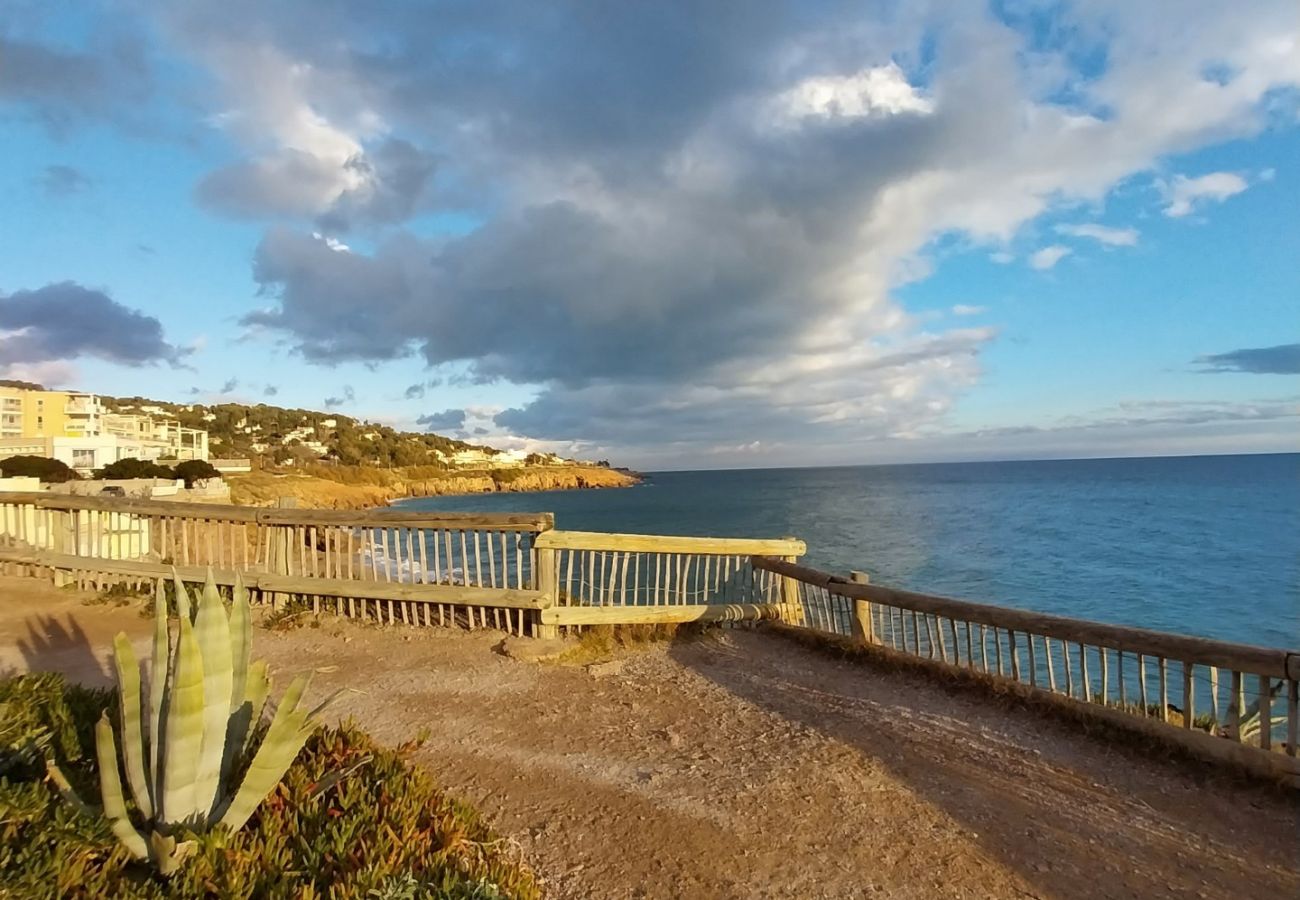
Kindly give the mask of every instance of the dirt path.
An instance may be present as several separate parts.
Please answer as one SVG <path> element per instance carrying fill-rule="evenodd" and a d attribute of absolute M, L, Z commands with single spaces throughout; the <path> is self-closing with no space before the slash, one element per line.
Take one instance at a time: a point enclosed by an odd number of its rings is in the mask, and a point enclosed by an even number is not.
<path fill-rule="evenodd" d="M 362 685 L 365 693 L 345 696 L 338 706 L 385 742 L 402 742 L 424 727 L 431 733 L 420 757 L 450 789 L 481 807 L 544 876 L 551 897 L 1045 898 L 1298 896 L 1296 803 L 1272 792 L 1235 786 L 1108 746 L 1032 713 L 1003 710 L 970 695 L 948 693 L 923 680 L 830 660 L 766 634 L 738 630 L 631 654 L 619 673 L 598 679 L 580 669 L 515 661 L 494 652 L 499 634 L 369 628 L 330 620 L 321 627 L 255 635 L 257 651 L 282 673 L 319 668 L 313 691 Z M 103 669 L 84 646 L 103 647 L 120 626 L 145 642 L 149 625 L 133 611 L 81 606 L 77 597 L 13 579 L 0 579 L 0 668 L 56 667 L 95 680 Z M 32 638 L 52 613 L 54 638 Z"/>

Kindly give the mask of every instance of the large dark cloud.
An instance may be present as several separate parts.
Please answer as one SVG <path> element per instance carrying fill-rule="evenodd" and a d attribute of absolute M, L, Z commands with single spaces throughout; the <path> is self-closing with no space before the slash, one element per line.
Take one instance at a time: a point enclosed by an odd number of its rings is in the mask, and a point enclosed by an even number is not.
<path fill-rule="evenodd" d="M 1205 371 L 1216 372 L 1237 372 L 1261 374 L 1300 374 L 1300 343 L 1296 343 L 1259 348 L 1242 348 L 1218 354 L 1203 356 L 1196 361 Z"/>
<path fill-rule="evenodd" d="M 165 340 L 161 324 L 158 319 L 120 304 L 101 291 L 84 287 L 72 282 L 62 282 L 31 290 L 20 290 L 8 295 L 0 295 L 0 331 L 10 332 L 0 337 L 0 365 L 25 364 L 90 357 L 133 366 L 163 362 L 178 364 L 187 352 Z"/>

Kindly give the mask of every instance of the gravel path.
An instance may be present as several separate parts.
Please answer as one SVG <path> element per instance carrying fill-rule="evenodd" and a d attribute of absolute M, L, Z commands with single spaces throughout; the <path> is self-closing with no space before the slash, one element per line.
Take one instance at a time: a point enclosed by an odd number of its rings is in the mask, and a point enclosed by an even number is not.
<path fill-rule="evenodd" d="M 418 755 L 448 788 L 479 806 L 545 878 L 549 896 L 560 898 L 1141 897 L 1287 897 L 1300 895 L 1297 867 L 1297 805 L 1293 798 L 1221 780 L 1107 745 L 1029 711 L 1009 710 L 916 677 L 833 660 L 764 633 L 739 630 L 628 654 L 619 671 L 599 678 L 577 668 L 515 661 L 494 651 L 500 635 L 437 630 L 376 629 L 328 619 L 321 627 L 255 635 L 257 652 L 282 673 L 318 668 L 313 692 L 360 686 L 364 692 L 344 696 L 335 712 L 355 718 L 382 741 L 401 742 L 428 728 L 429 739 Z M 0 668 L 55 667 L 94 681 L 103 669 L 84 647 L 103 647 L 120 626 L 145 643 L 149 625 L 132 611 L 81 606 L 72 594 L 32 594 L 32 582 L 0 578 L 0 594 L 8 597 L 0 623 Z"/>

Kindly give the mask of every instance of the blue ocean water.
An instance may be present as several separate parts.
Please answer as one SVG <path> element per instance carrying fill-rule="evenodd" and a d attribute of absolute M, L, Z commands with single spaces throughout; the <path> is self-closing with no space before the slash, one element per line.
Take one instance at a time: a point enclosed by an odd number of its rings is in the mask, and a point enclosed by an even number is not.
<path fill-rule="evenodd" d="M 576 491 L 427 498 L 404 502 L 407 507 L 463 511 L 550 511 L 556 514 L 558 528 L 577 530 L 748 537 L 798 536 L 808 544 L 807 564 L 830 571 L 867 570 L 876 583 L 1064 615 L 1278 647 L 1300 647 L 1300 454 L 977 463 L 652 473 L 644 486 L 623 490 Z"/>

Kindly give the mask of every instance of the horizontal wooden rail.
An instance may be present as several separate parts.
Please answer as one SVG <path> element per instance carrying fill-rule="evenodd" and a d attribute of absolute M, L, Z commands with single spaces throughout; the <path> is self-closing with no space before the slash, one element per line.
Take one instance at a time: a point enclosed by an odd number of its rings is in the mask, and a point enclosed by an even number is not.
<path fill-rule="evenodd" d="M 553 513 L 516 513 L 486 514 L 480 513 L 422 512 L 400 509 L 372 510 L 331 510 L 251 507 L 226 504 L 178 502 L 112 497 L 65 495 L 41 492 L 0 493 L 0 506 L 29 506 L 37 509 L 99 511 L 140 516 L 163 516 L 171 518 L 213 520 L 273 525 L 340 526 L 361 528 L 414 527 L 456 530 L 540 532 L 554 528 Z"/>
<path fill-rule="evenodd" d="M 1279 678 L 1300 679 L 1300 653 L 1289 651 L 1098 622 L 966 601 L 869 584 L 859 584 L 809 567 L 770 558 L 754 558 L 754 568 L 797 579 L 804 583 L 831 590 L 839 596 L 862 599 L 888 606 L 1010 630 L 1117 649 L 1150 656 L 1181 660 Z"/>
<path fill-rule="evenodd" d="M 755 539 L 649 535 L 551 530 L 540 534 L 533 543 L 537 549 L 576 550 L 682 554 L 800 556 L 806 552 L 805 542 L 795 539 Z"/>
<path fill-rule="evenodd" d="M 551 599 L 539 591 L 439 584 L 391 583 L 334 578 L 281 575 L 252 570 L 238 572 L 243 584 L 250 589 L 276 593 L 403 601 L 496 608 L 540 610 L 551 606 Z M 211 574 L 218 585 L 232 585 L 236 577 L 236 570 L 221 570 L 200 566 L 174 566 L 144 561 L 103 559 L 41 551 L 0 549 L 0 561 L 71 571 L 86 570 L 128 576 L 141 580 L 153 580 L 172 577 L 173 571 L 186 583 L 202 583 Z"/>
<path fill-rule="evenodd" d="M 696 604 L 683 606 L 597 607 L 569 607 L 555 606 L 542 610 L 541 624 L 567 626 L 617 624 L 663 624 L 701 622 L 725 622 L 775 620 L 780 618 L 781 606 L 768 604 Z"/>

